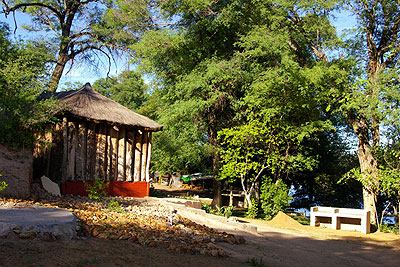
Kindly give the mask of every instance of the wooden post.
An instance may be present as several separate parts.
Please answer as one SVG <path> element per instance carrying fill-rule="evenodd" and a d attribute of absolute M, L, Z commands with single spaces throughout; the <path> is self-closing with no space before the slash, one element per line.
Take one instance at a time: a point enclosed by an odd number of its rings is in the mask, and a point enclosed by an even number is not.
<path fill-rule="evenodd" d="M 68 136 L 68 166 L 67 175 L 68 179 L 73 180 L 75 179 L 75 165 L 76 149 L 78 136 L 77 135 L 77 127 L 76 123 L 72 122 L 68 122 L 68 129 L 69 127 Z"/>
<path fill-rule="evenodd" d="M 68 119 L 65 117 L 64 116 L 62 125 L 63 131 L 63 151 L 62 170 L 62 174 L 61 181 L 63 182 L 68 179 L 67 178 L 68 159 Z"/>
<path fill-rule="evenodd" d="M 88 141 L 87 152 L 86 156 L 87 160 L 86 171 L 86 180 L 93 180 L 96 172 L 96 167 L 98 166 L 97 155 L 97 146 L 98 140 L 96 132 L 96 124 L 94 123 L 90 123 L 88 127 L 87 133 Z"/>
<path fill-rule="evenodd" d="M 136 144 L 135 145 L 135 152 L 134 161 L 135 159 L 134 168 L 134 181 L 141 181 L 141 171 L 142 145 L 142 134 L 139 130 L 135 135 L 136 138 L 135 139 Z"/>
<path fill-rule="evenodd" d="M 118 176 L 118 133 L 119 129 L 118 128 L 114 129 L 116 126 L 112 127 L 111 125 L 110 131 L 111 129 L 110 135 L 111 139 L 110 160 L 111 158 L 110 167 L 111 168 L 110 179 L 112 181 L 116 181 Z M 116 130 L 117 129 L 118 129 L 118 131 Z"/>
<path fill-rule="evenodd" d="M 124 181 L 125 179 L 125 170 L 126 156 L 125 158 L 126 151 L 125 140 L 126 131 L 124 126 L 120 126 L 119 129 L 118 140 L 118 144 L 117 167 L 117 175 L 116 180 L 119 181 Z"/>
<path fill-rule="evenodd" d="M 149 132 L 148 144 L 147 151 L 146 169 L 146 181 L 149 181 L 150 179 L 150 174 L 149 176 L 150 170 L 150 162 L 151 158 L 152 144 L 152 132 Z"/>
<path fill-rule="evenodd" d="M 113 148 L 111 140 L 111 126 L 107 126 L 107 175 L 106 179 L 108 180 L 112 180 L 112 160 Z"/>
<path fill-rule="evenodd" d="M 48 126 L 47 128 L 46 126 L 45 138 L 45 142 L 50 145 L 48 146 L 46 146 L 44 152 L 45 150 L 46 160 L 46 168 L 45 175 L 48 177 L 50 177 L 50 167 L 52 163 L 51 160 L 51 154 L 53 143 L 53 135 L 52 137 L 53 128 L 52 126 Z"/>
<path fill-rule="evenodd" d="M 98 128 L 98 133 L 96 133 L 97 139 L 97 141 L 95 149 L 95 173 L 97 177 L 105 178 L 107 175 L 107 138 L 106 134 L 107 130 L 105 125 L 101 124 Z"/>
<path fill-rule="evenodd" d="M 144 133 L 143 131 L 142 147 L 142 151 L 141 168 L 141 181 L 147 181 L 148 178 L 146 174 L 147 160 L 148 135 L 148 133 L 146 130 Z"/>
<path fill-rule="evenodd" d="M 133 172 L 134 168 L 133 167 L 132 162 L 134 155 L 133 145 L 131 144 L 134 144 L 134 135 L 132 132 L 128 132 L 127 130 L 126 135 L 126 177 L 126 181 L 132 181 L 133 179 Z"/>
<path fill-rule="evenodd" d="M 84 123 L 77 123 L 77 131 L 78 135 L 76 147 L 76 167 L 75 172 L 76 178 L 80 181 L 81 181 L 85 180 L 84 175 L 85 177 L 85 168 L 86 164 L 85 160 L 86 156 L 87 134 L 86 129 L 86 124 Z"/>

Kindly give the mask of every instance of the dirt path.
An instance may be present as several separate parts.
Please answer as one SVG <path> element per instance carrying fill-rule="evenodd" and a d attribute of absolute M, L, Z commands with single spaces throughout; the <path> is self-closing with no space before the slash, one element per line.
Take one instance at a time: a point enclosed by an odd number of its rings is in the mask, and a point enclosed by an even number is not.
<path fill-rule="evenodd" d="M 331 229 L 321 228 L 313 228 L 308 226 L 275 227 L 268 222 L 245 219 L 258 227 L 258 234 L 256 235 L 244 232 L 228 230 L 228 232 L 241 235 L 245 237 L 246 243 L 240 246 L 235 246 L 220 243 L 220 247 L 224 249 L 231 258 L 243 262 L 250 260 L 263 263 L 267 266 L 392 266 L 400 266 L 400 241 L 399 236 L 391 234 L 377 233 L 366 235 L 357 232 L 349 231 L 336 231 Z M 220 231 L 224 229 L 215 225 Z"/>
<path fill-rule="evenodd" d="M 127 241 L 115 240 L 108 240 L 96 238 L 89 238 L 86 240 L 79 240 L 64 242 L 45 242 L 37 240 L 22 240 L 18 239 L 14 240 L 0 239 L 0 266 L 4 267 L 35 266 L 128 266 L 157 266 L 161 267 L 176 266 L 197 266 L 201 267 L 226 266 L 238 267 L 244 265 L 231 258 L 220 258 L 208 256 L 186 254 L 174 252 L 166 249 L 146 247 Z"/>

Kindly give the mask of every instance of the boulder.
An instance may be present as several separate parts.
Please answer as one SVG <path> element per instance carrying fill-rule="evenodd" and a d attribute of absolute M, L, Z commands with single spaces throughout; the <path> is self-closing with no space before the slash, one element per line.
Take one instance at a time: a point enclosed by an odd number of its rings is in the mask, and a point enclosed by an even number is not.
<path fill-rule="evenodd" d="M 43 176 L 41 178 L 42 185 L 44 189 L 52 195 L 57 196 L 61 196 L 60 189 L 57 183 L 55 183 L 48 178 L 49 177 Z"/>
<path fill-rule="evenodd" d="M 8 185 L 4 190 L 0 191 L 0 196 L 8 196 L 16 198 L 29 198 L 31 191 L 31 185 L 33 169 L 33 159 L 32 154 L 29 150 L 23 149 L 16 149 L 8 146 L 0 145 L 0 174 L 3 176 L 0 176 L 0 181 L 5 181 Z"/>

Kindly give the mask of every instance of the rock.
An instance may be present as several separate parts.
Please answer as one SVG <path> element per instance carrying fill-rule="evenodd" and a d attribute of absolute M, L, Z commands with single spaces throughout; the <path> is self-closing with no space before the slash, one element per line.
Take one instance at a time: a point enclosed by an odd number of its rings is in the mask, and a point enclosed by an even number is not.
<path fill-rule="evenodd" d="M 211 250 L 210 253 L 211 255 L 215 257 L 218 256 L 218 250 L 214 249 L 215 250 Z"/>
<path fill-rule="evenodd" d="M 19 238 L 24 239 L 33 239 L 37 237 L 37 233 L 32 231 L 33 232 L 23 232 L 18 235 Z"/>
<path fill-rule="evenodd" d="M 60 189 L 57 183 L 52 182 L 48 177 L 44 176 L 42 176 L 41 179 L 42 185 L 44 189 L 52 195 L 57 196 L 61 196 Z"/>
<path fill-rule="evenodd" d="M 236 242 L 236 244 L 242 244 L 246 242 L 244 238 L 241 236 L 235 236 Z"/>
<path fill-rule="evenodd" d="M 92 231 L 92 236 L 96 237 L 97 235 L 98 237 L 99 233 L 97 229 L 95 227 Z"/>
<path fill-rule="evenodd" d="M 225 253 L 226 252 L 221 249 L 219 249 L 218 252 L 218 256 L 223 257 L 227 257 L 227 254 Z"/>

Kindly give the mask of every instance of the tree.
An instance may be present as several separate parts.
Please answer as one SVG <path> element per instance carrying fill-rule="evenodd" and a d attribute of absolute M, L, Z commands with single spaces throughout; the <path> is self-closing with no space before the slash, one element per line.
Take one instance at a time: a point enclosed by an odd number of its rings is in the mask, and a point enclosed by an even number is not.
<path fill-rule="evenodd" d="M 3 12 L 7 15 L 16 11 L 21 11 L 31 16 L 34 24 L 27 27 L 31 31 L 45 31 L 53 34 L 45 35 L 50 44 L 56 46 L 55 51 L 57 55 L 55 64 L 49 84 L 49 91 L 53 92 L 57 89 L 59 81 L 62 75 L 67 63 L 73 64 L 78 59 L 85 60 L 89 62 L 95 61 L 96 52 L 99 52 L 110 60 L 110 56 L 111 52 L 123 48 L 120 44 L 115 41 L 116 34 L 122 43 L 121 32 L 115 19 L 113 23 L 106 23 L 106 18 L 110 13 L 115 12 L 114 8 L 113 1 L 87 0 L 74 0 L 58 1 L 52 0 L 48 1 L 42 0 L 2 0 L 4 10 Z M 146 10 L 139 5 L 148 1 L 134 1 L 138 6 L 137 9 L 131 10 L 131 15 L 135 17 L 141 15 L 140 18 L 146 17 Z M 129 32 L 133 39 L 136 25 L 131 25 L 128 29 L 123 29 L 125 39 Z"/>
<path fill-rule="evenodd" d="M 296 159 L 288 154 L 289 146 L 293 144 L 293 140 L 290 140 L 290 134 L 288 134 L 275 123 L 267 122 L 262 123 L 258 121 L 253 120 L 248 123 L 240 126 L 219 131 L 219 150 L 221 161 L 221 170 L 219 174 L 219 178 L 232 182 L 239 180 L 243 190 L 248 207 L 252 208 L 252 203 L 251 199 L 256 196 L 256 184 L 260 182 L 264 184 L 266 176 L 272 181 L 277 181 L 282 179 L 281 175 L 287 171 L 289 161 L 294 165 L 300 164 Z M 261 200 L 258 197 L 257 201 Z"/>
<path fill-rule="evenodd" d="M 47 49 L 41 44 L 30 43 L 26 44 L 16 43 L 12 43 L 8 38 L 8 28 L 4 25 L 0 23 L 0 142 L 22 146 L 31 144 L 34 137 L 33 133 L 38 130 L 38 126 L 51 118 L 52 113 L 57 106 L 53 101 L 37 101 L 38 96 L 45 90 L 45 85 L 48 80 L 48 64 L 49 56 Z"/>
<path fill-rule="evenodd" d="M 220 159 L 217 150 L 218 146 L 217 131 L 247 124 L 252 119 L 261 120 L 264 116 L 272 123 L 277 123 L 284 131 L 293 134 L 289 137 L 300 142 L 308 138 L 312 138 L 313 133 L 329 128 L 331 123 L 320 116 L 323 109 L 319 102 L 322 90 L 336 81 L 346 78 L 346 73 L 337 66 L 328 62 L 321 39 L 330 40 L 336 36 L 325 12 L 329 7 L 311 9 L 309 4 L 299 2 L 300 7 L 294 7 L 293 2 L 276 3 L 268 1 L 237 1 L 205 1 L 187 2 L 165 1 L 160 4 L 161 12 L 166 15 L 166 19 L 175 22 L 168 28 L 160 28 L 147 32 L 138 44 L 131 47 L 141 68 L 146 72 L 153 74 L 160 86 L 156 89 L 162 98 L 161 104 L 172 110 L 190 109 L 190 116 L 184 117 L 195 127 L 199 125 L 204 134 L 197 135 L 200 144 L 206 138 L 205 144 L 209 144 L 213 149 L 212 163 L 214 175 L 218 175 Z M 299 153 L 301 145 L 291 147 L 293 155 L 306 155 L 307 149 Z M 216 180 L 214 205 L 220 205 L 218 186 L 220 181 Z M 180 124 L 171 125 L 164 130 L 172 129 Z M 160 112 L 158 121 L 164 116 Z M 321 82 L 314 83 L 315 78 Z"/>
<path fill-rule="evenodd" d="M 380 147 L 380 127 L 390 118 L 398 118 L 396 103 L 400 96 L 397 85 L 391 79 L 399 80 L 393 73 L 398 71 L 397 63 L 399 62 L 400 44 L 400 8 L 397 2 L 381 0 L 373 1 L 356 0 L 344 2 L 357 19 L 358 27 L 354 35 L 350 36 L 349 56 L 357 60 L 360 67 L 358 75 L 352 80 L 354 81 L 348 88 L 343 96 L 341 109 L 345 114 L 358 140 L 358 157 L 360 165 L 361 175 L 360 180 L 363 185 L 363 195 L 364 209 L 371 211 L 371 223 L 377 226 L 376 202 L 379 189 L 379 167 L 374 151 Z"/>
<path fill-rule="evenodd" d="M 97 91 L 106 96 L 109 97 L 119 103 L 132 110 L 137 110 L 147 99 L 147 93 L 148 89 L 144 81 L 137 72 L 133 71 L 123 71 L 119 76 L 115 78 L 109 77 L 97 80 L 93 85 L 93 88 Z"/>

